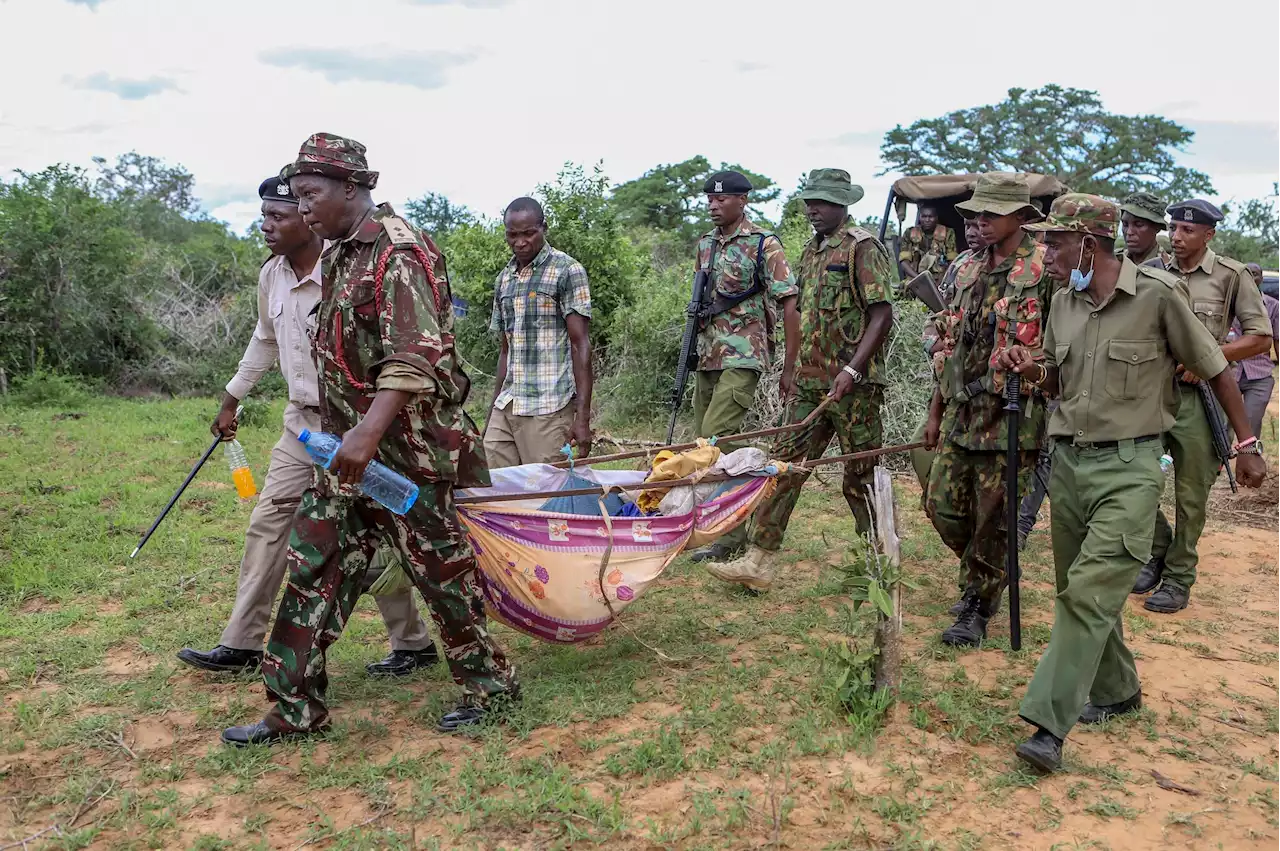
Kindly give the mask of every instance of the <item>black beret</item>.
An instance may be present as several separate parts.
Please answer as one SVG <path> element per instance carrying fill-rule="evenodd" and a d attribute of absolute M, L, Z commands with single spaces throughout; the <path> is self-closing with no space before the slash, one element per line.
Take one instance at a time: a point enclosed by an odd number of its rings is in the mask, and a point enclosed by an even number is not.
<path fill-rule="evenodd" d="M 1178 202 L 1169 206 L 1167 210 L 1172 222 L 1189 222 L 1213 227 L 1224 219 L 1224 215 L 1216 206 L 1202 199 L 1195 199 Z"/>
<path fill-rule="evenodd" d="M 720 171 L 708 178 L 704 185 L 704 194 L 712 194 L 745 195 L 752 191 L 753 187 L 748 179 L 738 171 Z"/>
<path fill-rule="evenodd" d="M 292 193 L 288 181 L 280 179 L 277 175 L 263 181 L 259 188 L 259 196 L 261 200 L 280 201 L 295 204 L 299 203 L 298 198 Z"/>

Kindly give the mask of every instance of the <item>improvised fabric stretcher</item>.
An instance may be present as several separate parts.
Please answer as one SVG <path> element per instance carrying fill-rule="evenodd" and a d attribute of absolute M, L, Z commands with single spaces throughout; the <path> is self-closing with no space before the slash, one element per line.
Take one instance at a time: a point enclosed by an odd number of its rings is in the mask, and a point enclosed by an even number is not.
<path fill-rule="evenodd" d="M 707 545 L 748 519 L 762 500 L 775 492 L 778 476 L 792 470 L 863 459 L 915 449 L 922 444 L 888 447 L 789 465 L 771 460 L 760 450 L 741 450 L 723 458 L 754 452 L 754 463 L 731 465 L 729 473 L 705 469 L 684 477 L 645 482 L 651 470 L 597 470 L 591 465 L 639 457 L 654 459 L 664 450 L 669 454 L 706 447 L 700 442 L 549 464 L 533 464 L 491 470 L 492 487 L 459 490 L 456 499 L 458 512 L 477 557 L 479 582 L 490 616 L 530 636 L 554 643 L 582 642 L 601 632 L 658 579 L 682 550 Z M 685 500 L 663 501 L 664 512 L 649 516 L 615 516 L 622 503 L 618 493 L 633 495 L 654 490 L 684 489 Z M 382 594 L 411 584 L 400 565 L 390 565 L 370 593 Z M 824 403 L 802 423 L 722 438 L 737 444 L 802 428 L 823 411 Z"/>

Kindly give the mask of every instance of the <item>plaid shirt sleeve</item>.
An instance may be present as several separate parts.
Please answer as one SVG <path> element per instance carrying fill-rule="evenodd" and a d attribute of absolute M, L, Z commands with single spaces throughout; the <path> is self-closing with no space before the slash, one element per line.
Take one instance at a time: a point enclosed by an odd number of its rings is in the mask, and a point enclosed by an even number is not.
<path fill-rule="evenodd" d="M 587 274 L 583 266 L 576 261 L 568 265 L 564 273 L 559 276 L 558 285 L 559 304 L 562 315 L 566 317 L 571 313 L 576 313 L 586 318 L 591 318 L 591 300 Z"/>
<path fill-rule="evenodd" d="M 500 272 L 495 280 L 490 322 L 489 325 L 489 331 L 494 334 L 501 335 L 504 331 L 501 315 L 501 296 L 504 276 L 505 272 Z"/>

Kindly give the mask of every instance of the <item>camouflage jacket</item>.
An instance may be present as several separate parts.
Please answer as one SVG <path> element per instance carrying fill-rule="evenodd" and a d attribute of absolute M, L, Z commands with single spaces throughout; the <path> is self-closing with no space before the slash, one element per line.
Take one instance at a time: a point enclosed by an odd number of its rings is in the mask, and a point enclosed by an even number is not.
<path fill-rule="evenodd" d="M 951 333 L 954 329 L 945 314 L 931 317 L 924 326 L 922 337 L 923 348 L 926 358 L 930 362 L 935 380 L 940 380 L 946 360 L 955 345 Z M 939 293 L 944 301 L 949 303 L 954 296 L 956 275 L 958 270 L 974 252 L 971 248 L 963 252 L 948 266 L 941 280 L 938 284 Z M 940 340 L 944 340 L 944 345 L 934 352 L 935 345 Z"/>
<path fill-rule="evenodd" d="M 935 276 L 944 272 L 948 266 L 957 256 L 957 243 L 954 231 L 941 224 L 937 224 L 931 237 L 927 237 L 918 225 L 907 230 L 900 242 L 899 260 L 913 265 L 917 272 L 929 271 Z M 928 269 L 919 269 L 919 264 L 927 253 L 935 256 L 934 264 Z"/>
<path fill-rule="evenodd" d="M 940 385 L 946 405 L 942 426 L 944 436 L 964 448 L 976 451 L 1002 450 L 1007 446 L 1003 393 L 1006 373 L 996 368 L 999 354 L 1016 341 L 1041 356 L 1046 315 L 1053 289 L 1044 269 L 1044 247 L 1026 233 L 1016 251 L 993 269 L 986 269 L 991 247 L 974 252 L 956 268 L 956 288 L 947 311 L 938 319 L 955 348 L 945 353 Z M 1037 448 L 1044 428 L 1044 405 L 1041 397 L 1024 395 L 1019 447 L 1024 450 Z"/>
<path fill-rule="evenodd" d="M 773 333 L 776 322 L 777 302 L 799 292 L 788 266 L 780 239 L 772 233 L 756 226 L 744 218 L 732 235 L 724 236 L 716 228 L 703 236 L 697 247 L 697 268 L 710 270 L 710 284 L 716 293 L 730 297 L 746 292 L 754 285 L 759 259 L 757 253 L 763 237 L 762 291 L 740 302 L 709 320 L 698 336 L 698 369 L 704 371 L 743 368 L 764 372 L 772 362 Z"/>
<path fill-rule="evenodd" d="M 798 378 L 819 380 L 825 388 L 852 359 L 865 327 L 868 305 L 875 303 L 892 303 L 892 282 L 895 278 L 887 250 L 871 233 L 849 222 L 829 237 L 814 236 L 805 246 L 797 269 L 800 292 L 801 338 Z M 886 384 L 884 353 L 882 346 L 873 356 L 868 365 L 866 379 L 869 384 Z"/>
<path fill-rule="evenodd" d="M 380 461 L 419 484 L 450 480 L 461 486 L 488 485 L 489 478 L 475 425 L 462 409 L 470 385 L 455 353 L 451 294 L 443 257 L 428 235 L 398 218 L 389 204 L 375 207 L 350 236 L 332 243 L 323 256 L 322 297 L 319 301 L 315 343 L 323 430 L 340 436 L 355 426 L 368 411 L 379 387 L 385 387 L 384 371 L 418 391 L 384 433 L 378 448 Z M 336 476 L 322 475 L 316 485 L 325 493 L 336 493 Z M 380 288 L 376 283 L 379 262 L 386 263 Z"/>

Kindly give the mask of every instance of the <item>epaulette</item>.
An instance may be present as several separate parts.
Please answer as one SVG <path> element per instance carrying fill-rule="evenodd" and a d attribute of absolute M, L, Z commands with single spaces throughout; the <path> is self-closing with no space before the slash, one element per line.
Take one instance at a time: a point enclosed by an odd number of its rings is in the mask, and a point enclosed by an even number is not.
<path fill-rule="evenodd" d="M 1221 263 L 1229 269 L 1239 274 L 1247 274 L 1246 265 L 1235 259 L 1219 254 L 1215 256 L 1216 261 Z"/>
<path fill-rule="evenodd" d="M 1150 266 L 1144 265 L 1137 266 L 1138 274 L 1152 278 L 1163 283 L 1172 289 L 1176 287 L 1180 279 L 1172 273 L 1165 270 Z"/>
<path fill-rule="evenodd" d="M 877 239 L 874 233 L 855 225 L 847 228 L 847 233 L 851 236 L 858 242 L 864 241 L 868 239 Z"/>
<path fill-rule="evenodd" d="M 420 243 L 417 234 L 403 219 L 393 216 L 389 216 L 381 220 L 383 228 L 394 245 L 399 246 L 410 246 Z"/>

